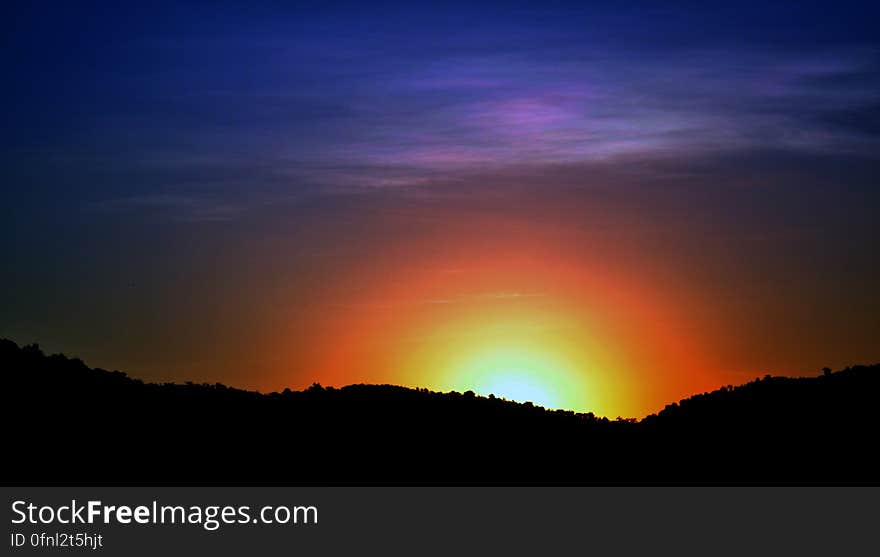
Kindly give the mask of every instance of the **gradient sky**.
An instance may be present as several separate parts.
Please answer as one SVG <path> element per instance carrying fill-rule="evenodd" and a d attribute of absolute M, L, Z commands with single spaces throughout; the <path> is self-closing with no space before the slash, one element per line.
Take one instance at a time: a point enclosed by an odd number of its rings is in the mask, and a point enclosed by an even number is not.
<path fill-rule="evenodd" d="M 3 15 L 2 245 L 6 263 L 0 272 L 0 335 L 149 380 L 207 381 L 263 390 L 368 382 L 467 390 L 615 416 L 641 416 L 681 397 L 766 374 L 810 375 L 822 368 L 880 361 L 880 187 L 880 12 L 866 2 L 631 2 L 541 2 L 498 3 L 154 2 L 139 7 L 112 3 L 4 3 Z"/>

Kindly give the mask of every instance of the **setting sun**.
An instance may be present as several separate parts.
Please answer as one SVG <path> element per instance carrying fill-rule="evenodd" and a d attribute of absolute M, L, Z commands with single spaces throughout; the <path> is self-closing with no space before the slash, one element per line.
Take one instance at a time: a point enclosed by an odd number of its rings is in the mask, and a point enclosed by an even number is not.
<path fill-rule="evenodd" d="M 493 227 L 483 226 L 480 243 L 492 243 L 494 257 L 479 257 L 483 247 L 476 242 L 456 242 L 453 250 L 443 240 L 421 257 L 398 261 L 389 256 L 380 266 L 396 271 L 353 293 L 324 294 L 342 300 L 320 325 L 321 336 L 308 352 L 280 353 L 280 357 L 307 362 L 311 380 L 335 387 L 362 381 L 428 388 L 437 391 L 469 391 L 547 407 L 615 416 L 639 416 L 656 409 L 665 401 L 717 384 L 700 353 L 700 338 L 688 332 L 698 329 L 656 289 L 626 279 L 629 270 L 614 268 L 607 259 L 602 266 L 561 253 L 540 253 L 539 237 L 509 235 L 503 221 Z M 303 333 L 281 329 L 282 341 Z M 278 377 L 279 384 L 290 383 L 289 377 Z M 422 237 L 423 247 L 432 244 Z"/>
<path fill-rule="evenodd" d="M 479 394 L 485 395 L 489 394 L 521 402 L 529 401 L 548 408 L 568 408 L 582 404 L 585 398 L 583 390 L 583 378 L 576 376 L 569 363 L 562 358 L 536 349 L 511 346 L 497 346 L 464 355 L 457 369 L 450 370 L 451 383 L 468 385 Z"/>
<path fill-rule="evenodd" d="M 423 332 L 405 344 L 406 349 L 398 368 L 406 376 L 415 377 L 441 390 L 473 391 L 482 395 L 492 395 L 522 402 L 528 401 L 550 408 L 589 409 L 601 402 L 593 397 L 595 382 L 614 365 L 597 342 L 593 342 L 586 323 L 561 309 L 550 294 L 530 296 L 492 293 L 471 296 L 456 303 L 433 309 L 406 327 Z"/>

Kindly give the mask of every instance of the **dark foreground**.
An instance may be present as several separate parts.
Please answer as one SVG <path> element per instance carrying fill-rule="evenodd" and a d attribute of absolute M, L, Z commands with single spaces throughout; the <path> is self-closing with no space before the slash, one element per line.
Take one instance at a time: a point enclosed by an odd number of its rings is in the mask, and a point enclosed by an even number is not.
<path fill-rule="evenodd" d="M 2 406 L 5 429 L 4 481 L 8 484 L 377 484 L 425 484 L 780 483 L 864 484 L 880 482 L 880 458 L 875 450 L 880 422 L 880 365 L 854 367 L 815 378 L 768 377 L 737 387 L 688 398 L 638 422 L 617 421 L 459 393 L 443 394 L 383 385 L 357 385 L 338 389 L 314 387 L 302 392 L 262 394 L 215 385 L 147 384 L 121 373 L 89 368 L 79 360 L 44 355 L 37 347 L 22 347 L 0 339 L 0 364 L 4 379 Z"/>

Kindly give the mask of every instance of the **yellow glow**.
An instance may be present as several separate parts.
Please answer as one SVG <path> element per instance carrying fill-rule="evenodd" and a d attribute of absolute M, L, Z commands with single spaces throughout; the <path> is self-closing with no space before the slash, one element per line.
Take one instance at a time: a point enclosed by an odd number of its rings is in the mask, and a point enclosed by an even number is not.
<path fill-rule="evenodd" d="M 521 301 L 514 304 L 501 302 L 476 304 L 480 307 L 449 307 L 442 319 L 427 321 L 416 328 L 403 353 L 407 356 L 396 365 L 400 375 L 396 382 L 413 385 L 428 384 L 438 390 L 472 391 L 485 396 L 490 394 L 519 402 L 530 402 L 543 407 L 594 411 L 611 403 L 616 394 L 603 387 L 602 377 L 614 365 L 608 351 L 596 335 L 590 335 L 587 324 L 564 312 L 548 306 L 548 300 L 542 299 L 528 303 Z"/>
<path fill-rule="evenodd" d="M 532 349 L 531 350 L 513 346 L 499 346 L 490 348 L 465 356 L 457 369 L 451 370 L 451 375 L 455 383 L 472 385 L 473 390 L 484 395 L 493 394 L 497 396 L 520 402 L 529 401 L 548 408 L 559 408 L 571 406 L 570 400 L 578 389 L 580 381 L 576 381 L 561 358 Z"/>
<path fill-rule="evenodd" d="M 619 276 L 602 274 L 600 265 L 583 270 L 543 257 L 540 263 L 505 256 L 497 260 L 483 259 L 465 266 L 461 261 L 441 267 L 415 264 L 374 291 L 361 296 L 370 303 L 347 306 L 325 330 L 336 332 L 329 347 L 316 342 L 308 369 L 321 370 L 317 380 L 326 385 L 340 386 L 358 382 L 386 383 L 438 391 L 469 391 L 543 406 L 611 416 L 642 416 L 662 402 L 673 400 L 711 383 L 698 372 L 704 368 L 698 342 L 692 341 L 694 326 L 684 327 L 674 309 L 647 289 L 634 286 Z"/>

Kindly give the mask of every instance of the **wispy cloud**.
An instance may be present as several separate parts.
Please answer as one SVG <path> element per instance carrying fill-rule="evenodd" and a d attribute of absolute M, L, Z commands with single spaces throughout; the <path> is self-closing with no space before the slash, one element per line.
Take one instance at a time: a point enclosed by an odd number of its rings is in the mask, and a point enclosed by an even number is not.
<path fill-rule="evenodd" d="M 812 54 L 725 49 L 704 49 L 631 58 L 619 54 L 583 59 L 570 52 L 560 52 L 553 61 L 512 57 L 456 58 L 438 62 L 384 85 L 382 93 L 394 93 L 399 99 L 356 152 L 366 160 L 378 164 L 396 164 L 428 169 L 456 169 L 524 163 L 571 163 L 634 155 L 652 156 L 664 152 L 694 153 L 771 148 L 820 153 L 867 151 L 876 139 L 855 126 L 833 125 L 834 115 L 843 122 L 849 114 L 877 106 L 876 75 L 880 74 L 880 55 L 871 49 L 852 49 Z"/>
<path fill-rule="evenodd" d="M 307 189 L 329 193 L 353 188 L 394 189 L 445 184 L 475 172 L 502 172 L 514 166 L 556 166 L 667 158 L 689 159 L 768 149 L 813 155 L 873 156 L 880 136 L 880 52 L 876 45 L 851 43 L 786 45 L 705 40 L 680 45 L 652 39 L 658 48 L 643 47 L 639 30 L 627 29 L 622 22 L 637 21 L 641 14 L 623 10 L 612 33 L 566 29 L 563 24 L 507 26 L 489 34 L 464 27 L 422 37 L 410 30 L 346 34 L 329 49 L 325 38 L 304 33 L 233 37 L 179 37 L 137 43 L 148 55 L 164 61 L 160 74 L 133 72 L 120 79 L 132 103 L 104 112 L 89 135 L 110 143 L 102 157 L 116 156 L 115 143 L 125 146 L 118 155 L 135 171 L 161 166 L 162 173 L 126 201 L 109 201 L 110 206 L 157 210 L 197 219 L 220 220 L 234 217 L 230 191 L 253 191 L 253 184 L 272 183 L 254 193 L 264 198 Z M 197 189 L 174 188 L 175 196 L 152 195 L 158 180 L 189 181 L 195 176 L 203 182 Z M 229 80 L 228 64 L 242 70 L 250 79 Z M 187 60 L 168 57 L 171 52 L 187 52 Z M 623 42 L 612 37 L 616 32 L 629 33 Z M 413 48 L 398 48 L 403 37 Z"/>

